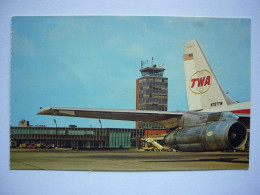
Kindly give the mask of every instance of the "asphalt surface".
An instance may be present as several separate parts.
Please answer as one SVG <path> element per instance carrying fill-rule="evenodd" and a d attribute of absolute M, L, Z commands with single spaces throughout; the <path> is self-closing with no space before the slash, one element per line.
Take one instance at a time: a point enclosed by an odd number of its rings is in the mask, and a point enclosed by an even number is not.
<path fill-rule="evenodd" d="M 163 151 L 159 152 L 148 152 L 132 150 L 95 150 L 79 151 L 60 149 L 10 149 L 10 170 L 68 170 L 101 171 L 159 171 L 182 170 L 215 170 L 238 169 L 249 169 L 249 153 L 245 152 L 176 152 L 167 152 Z"/>

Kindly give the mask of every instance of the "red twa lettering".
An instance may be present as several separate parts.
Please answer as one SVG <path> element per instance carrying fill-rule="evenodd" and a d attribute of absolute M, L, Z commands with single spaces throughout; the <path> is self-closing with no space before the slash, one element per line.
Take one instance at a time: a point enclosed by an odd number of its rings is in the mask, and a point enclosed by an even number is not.
<path fill-rule="evenodd" d="M 207 76 L 206 80 L 204 84 L 204 86 L 209 85 L 210 85 L 210 76 Z"/>
<path fill-rule="evenodd" d="M 207 86 L 205 85 L 210 85 L 210 76 L 208 76 L 206 77 L 195 78 L 191 79 L 191 80 L 192 83 L 191 88 L 195 88 L 194 87 L 196 83 L 197 81 L 197 84 L 198 82 L 197 87 Z"/>
<path fill-rule="evenodd" d="M 205 77 L 202 77 L 198 79 L 198 87 L 202 87 L 205 80 Z"/>
<path fill-rule="evenodd" d="M 198 79 L 198 78 L 190 80 L 192 81 L 191 89 L 192 88 L 193 88 L 195 84 Z"/>

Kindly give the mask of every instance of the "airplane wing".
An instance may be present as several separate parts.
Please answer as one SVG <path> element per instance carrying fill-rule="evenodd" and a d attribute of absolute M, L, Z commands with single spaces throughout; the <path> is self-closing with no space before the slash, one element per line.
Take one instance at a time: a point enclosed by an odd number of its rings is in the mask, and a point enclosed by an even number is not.
<path fill-rule="evenodd" d="M 153 122 L 157 122 L 161 124 L 164 124 L 160 121 L 169 121 L 169 119 L 173 119 L 178 118 L 182 116 L 184 112 L 178 111 L 174 112 L 164 111 L 155 111 L 133 110 L 123 110 L 101 109 L 95 109 L 73 108 L 63 108 L 53 107 L 51 108 L 47 108 L 43 109 L 38 112 L 39 115 L 54 115 L 59 116 L 80 117 L 90 118 L 107 119 L 121 120 L 136 121 Z"/>

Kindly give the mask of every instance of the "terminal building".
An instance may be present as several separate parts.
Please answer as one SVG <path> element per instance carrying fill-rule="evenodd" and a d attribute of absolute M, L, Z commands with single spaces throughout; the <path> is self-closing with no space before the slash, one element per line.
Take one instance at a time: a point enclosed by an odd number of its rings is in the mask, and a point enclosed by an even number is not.
<path fill-rule="evenodd" d="M 10 137 L 13 147 L 25 147 L 29 145 L 37 145 L 37 147 L 58 147 L 62 148 L 85 149 L 99 149 L 128 148 L 138 148 L 142 147 L 141 139 L 144 135 L 144 131 L 139 129 L 113 128 L 80 128 L 73 125 L 69 127 L 56 127 L 34 126 L 27 126 L 23 124 L 22 126 L 10 126 Z"/>
<path fill-rule="evenodd" d="M 131 148 L 148 150 L 165 149 L 163 141 L 163 138 L 166 134 L 166 130 L 150 129 L 138 129 L 116 128 L 82 128 L 75 125 L 71 125 L 68 127 L 47 127 L 42 125 L 36 126 L 29 125 L 29 121 L 22 120 L 19 124 L 19 126 L 10 126 L 10 147 L 14 148 L 18 147 L 23 148 L 68 148 L 80 150 L 89 149 L 129 149 Z M 149 139 L 149 144 L 148 141 L 148 137 Z M 150 145 L 150 147 L 146 146 Z"/>
<path fill-rule="evenodd" d="M 136 80 L 136 109 L 139 110 L 163 111 L 167 111 L 168 107 L 168 78 L 163 77 L 163 76 L 165 69 L 161 67 L 157 67 L 157 65 L 153 63 L 153 58 L 152 60 L 152 65 L 147 67 L 143 67 L 143 63 L 145 62 L 141 62 L 141 66 L 142 68 L 140 70 L 142 77 Z M 142 122 L 138 121 L 140 122 L 136 122 L 136 129 L 163 129 L 165 128 L 161 125 L 155 123 L 147 122 Z"/>

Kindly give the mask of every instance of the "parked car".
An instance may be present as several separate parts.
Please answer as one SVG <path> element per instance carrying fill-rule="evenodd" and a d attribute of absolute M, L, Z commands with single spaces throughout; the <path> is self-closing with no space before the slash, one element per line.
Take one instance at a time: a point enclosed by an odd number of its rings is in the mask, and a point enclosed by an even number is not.
<path fill-rule="evenodd" d="M 36 145 L 34 144 L 29 144 L 25 147 L 28 149 L 36 149 Z"/>

